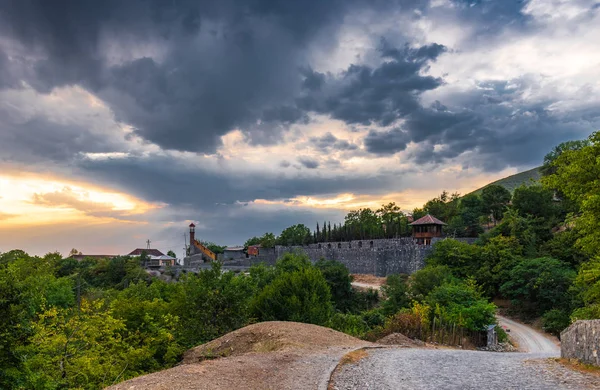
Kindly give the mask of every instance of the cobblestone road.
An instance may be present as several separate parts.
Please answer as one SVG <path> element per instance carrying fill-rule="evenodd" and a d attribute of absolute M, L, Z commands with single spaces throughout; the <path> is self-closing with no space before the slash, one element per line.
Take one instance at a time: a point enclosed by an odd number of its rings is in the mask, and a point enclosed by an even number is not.
<path fill-rule="evenodd" d="M 413 349 L 389 348 L 391 349 L 368 349 L 369 356 L 354 364 L 345 365 L 334 377 L 334 389 L 412 389 L 416 390 L 463 389 L 482 389 L 486 390 L 511 389 L 535 390 L 550 389 L 600 389 L 600 378 L 567 369 L 555 362 L 548 359 L 549 355 L 525 353 L 500 353 L 477 351 Z"/>

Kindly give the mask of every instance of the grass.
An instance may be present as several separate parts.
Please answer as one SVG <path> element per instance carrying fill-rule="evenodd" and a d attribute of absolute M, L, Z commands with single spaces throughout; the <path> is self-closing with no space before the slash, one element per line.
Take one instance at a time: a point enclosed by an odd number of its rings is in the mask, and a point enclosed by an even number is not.
<path fill-rule="evenodd" d="M 496 181 L 489 184 L 470 193 L 474 194 L 481 195 L 482 190 L 486 187 L 492 185 L 501 185 L 512 193 L 517 188 L 522 185 L 530 186 L 531 185 L 538 184 L 541 177 L 541 174 L 538 167 L 530 170 L 519 173 Z"/>
<path fill-rule="evenodd" d="M 345 355 L 344 355 L 339 364 L 339 366 L 356 363 L 362 359 L 363 359 L 369 356 L 368 352 L 364 349 L 359 349 L 350 352 Z"/>
<path fill-rule="evenodd" d="M 593 375 L 599 377 L 600 377 L 600 367 L 594 365 L 588 364 L 582 362 L 577 359 L 557 358 L 556 357 L 555 361 L 564 366 L 570 369 L 580 372 Z"/>

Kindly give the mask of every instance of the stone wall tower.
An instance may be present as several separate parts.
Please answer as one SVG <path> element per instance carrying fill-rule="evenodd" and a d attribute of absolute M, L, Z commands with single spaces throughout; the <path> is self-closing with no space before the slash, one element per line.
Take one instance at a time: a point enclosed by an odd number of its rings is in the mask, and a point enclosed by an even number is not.
<path fill-rule="evenodd" d="M 190 247 L 194 245 L 193 244 L 195 239 L 195 226 L 192 222 L 189 226 L 190 230 L 189 232 L 190 240 Z"/>

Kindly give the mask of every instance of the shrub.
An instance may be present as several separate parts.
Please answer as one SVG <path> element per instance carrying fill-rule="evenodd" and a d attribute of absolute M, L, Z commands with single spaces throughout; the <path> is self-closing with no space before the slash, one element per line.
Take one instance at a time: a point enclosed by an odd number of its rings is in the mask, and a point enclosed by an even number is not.
<path fill-rule="evenodd" d="M 516 304 L 527 311 L 538 315 L 553 308 L 563 307 L 561 308 L 569 307 L 570 303 L 570 298 L 567 292 L 575 276 L 575 271 L 571 269 L 568 264 L 552 258 L 539 258 L 535 259 L 527 259 L 523 260 L 510 271 L 510 279 L 501 286 L 500 292 L 507 297 L 514 300 Z"/>
<path fill-rule="evenodd" d="M 542 326 L 545 331 L 560 337 L 560 332 L 569 326 L 571 322 L 570 318 L 569 313 L 563 310 L 557 309 L 553 309 L 546 312 L 542 317 Z"/>
<path fill-rule="evenodd" d="M 329 327 L 355 337 L 362 337 L 370 328 L 369 326 L 362 316 L 350 314 L 337 313 L 330 319 Z"/>
<path fill-rule="evenodd" d="M 435 288 L 441 285 L 455 280 L 448 266 L 440 265 L 435 266 L 428 266 L 414 273 L 410 277 L 409 281 L 410 289 L 409 287 L 410 294 L 413 298 L 421 301 Z"/>
<path fill-rule="evenodd" d="M 382 290 L 386 298 L 382 305 L 384 314 L 388 316 L 398 312 L 400 309 L 408 307 L 411 304 L 408 296 L 407 277 L 406 275 L 389 275 L 386 281 L 386 285 L 382 286 Z"/>
<path fill-rule="evenodd" d="M 353 291 L 351 283 L 352 279 L 346 266 L 339 262 L 331 260 L 320 259 L 315 265 L 322 273 L 331 291 L 332 299 L 336 309 L 343 312 L 347 312 L 353 310 Z"/>
<path fill-rule="evenodd" d="M 326 325 L 333 312 L 329 287 L 325 279 L 319 270 L 311 267 L 281 274 L 274 279 L 272 283 L 266 286 L 255 299 L 252 306 L 252 313 L 261 321 L 270 321 L 274 320 L 293 321 L 322 325 Z"/>
<path fill-rule="evenodd" d="M 433 314 L 444 322 L 453 323 L 457 325 L 473 331 L 483 330 L 488 325 L 495 323 L 495 305 L 482 298 L 477 286 L 470 280 L 465 283 L 452 283 L 443 285 L 433 290 L 427 297 L 427 302 L 431 307 L 435 309 Z"/>
<path fill-rule="evenodd" d="M 460 278 L 471 276 L 480 265 L 479 257 L 480 247 L 451 239 L 446 239 L 436 243 L 433 247 L 433 250 L 427 258 L 425 263 L 429 266 L 435 266 L 444 265 L 449 267 L 454 275 Z"/>

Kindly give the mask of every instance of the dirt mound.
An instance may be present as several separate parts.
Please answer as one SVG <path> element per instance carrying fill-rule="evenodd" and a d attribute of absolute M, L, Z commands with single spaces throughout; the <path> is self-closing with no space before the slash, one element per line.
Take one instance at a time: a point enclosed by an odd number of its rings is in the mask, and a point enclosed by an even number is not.
<path fill-rule="evenodd" d="M 414 340 L 400 333 L 393 333 L 377 341 L 378 344 L 391 345 L 414 348 L 415 347 L 424 347 L 425 343 L 420 340 Z"/>
<path fill-rule="evenodd" d="M 327 383 L 331 371 L 343 356 L 353 349 L 372 344 L 330 329 L 314 325 L 290 322 L 264 322 L 245 327 L 185 352 L 183 364 L 170 369 L 138 377 L 109 387 L 112 390 L 167 390 L 274 389 L 312 389 L 321 388 Z"/>
<path fill-rule="evenodd" d="M 315 325 L 292 322 L 274 321 L 255 324 L 236 330 L 212 341 L 189 350 L 184 355 L 183 364 L 191 364 L 200 362 L 204 360 L 213 359 L 221 357 L 237 356 L 252 352 L 256 353 L 305 349 L 320 349 L 332 347 L 354 346 L 367 343 L 343 333 L 327 328 Z"/>

